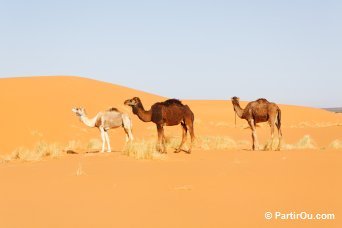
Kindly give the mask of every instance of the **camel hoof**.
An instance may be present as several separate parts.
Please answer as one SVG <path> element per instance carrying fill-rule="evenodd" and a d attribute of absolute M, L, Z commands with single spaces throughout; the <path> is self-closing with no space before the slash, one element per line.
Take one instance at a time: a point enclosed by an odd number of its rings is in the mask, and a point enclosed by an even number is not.
<path fill-rule="evenodd" d="M 111 153 L 110 149 L 108 152 L 107 150 L 107 153 Z"/>
<path fill-rule="evenodd" d="M 178 153 L 182 150 L 179 149 L 175 149 L 174 153 Z"/>

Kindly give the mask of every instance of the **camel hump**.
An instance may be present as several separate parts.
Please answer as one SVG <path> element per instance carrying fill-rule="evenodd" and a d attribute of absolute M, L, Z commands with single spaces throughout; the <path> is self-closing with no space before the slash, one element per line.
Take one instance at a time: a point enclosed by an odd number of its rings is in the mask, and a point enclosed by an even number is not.
<path fill-rule="evenodd" d="M 106 111 L 113 112 L 119 112 L 119 110 L 117 109 L 118 108 L 112 107 Z"/>
<path fill-rule="evenodd" d="M 260 103 L 268 102 L 268 100 L 264 98 L 260 98 L 256 100 L 259 104 Z"/>
<path fill-rule="evenodd" d="M 183 106 L 182 102 L 180 100 L 176 99 L 171 99 L 167 100 L 161 103 L 164 105 L 167 106 L 175 105 L 179 105 Z"/>

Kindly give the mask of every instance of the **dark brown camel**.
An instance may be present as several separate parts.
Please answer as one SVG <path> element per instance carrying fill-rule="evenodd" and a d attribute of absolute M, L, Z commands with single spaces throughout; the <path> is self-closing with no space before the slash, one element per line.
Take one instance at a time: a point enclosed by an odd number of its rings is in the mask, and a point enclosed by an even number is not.
<path fill-rule="evenodd" d="M 141 101 L 137 96 L 133 98 L 125 101 L 124 104 L 132 107 L 133 113 L 138 116 L 141 121 L 146 122 L 152 122 L 156 124 L 158 133 L 158 145 L 157 150 L 163 153 L 166 153 L 165 141 L 164 130 L 164 126 L 173 126 L 181 124 L 183 132 L 182 141 L 179 147 L 175 152 L 177 153 L 181 151 L 183 145 L 187 139 L 187 131 L 189 130 L 191 138 L 191 143 L 189 148 L 188 153 L 191 153 L 193 143 L 195 138 L 194 133 L 194 129 L 193 125 L 194 121 L 194 114 L 187 105 L 183 105 L 179 100 L 174 99 L 170 99 L 163 102 L 156 103 L 152 105 L 150 111 L 145 111 Z M 161 150 L 161 145 L 163 146 Z"/>
<path fill-rule="evenodd" d="M 259 148 L 256 132 L 256 124 L 262 122 L 268 122 L 271 128 L 271 142 L 267 145 L 265 149 L 272 149 L 273 142 L 274 136 L 274 126 L 276 126 L 278 130 L 279 142 L 277 150 L 280 150 L 281 144 L 282 133 L 281 128 L 281 111 L 278 106 L 274 103 L 268 102 L 266 99 L 262 98 L 252 102 L 248 103 L 244 110 L 240 106 L 238 97 L 234 97 L 231 99 L 234 109 L 235 113 L 242 119 L 246 119 L 252 131 L 253 145 L 253 151 Z"/>

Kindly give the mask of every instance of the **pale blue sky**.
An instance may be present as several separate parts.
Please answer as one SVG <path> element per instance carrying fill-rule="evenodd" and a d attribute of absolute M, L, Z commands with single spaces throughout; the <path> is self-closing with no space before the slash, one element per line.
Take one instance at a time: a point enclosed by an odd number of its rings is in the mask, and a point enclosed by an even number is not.
<path fill-rule="evenodd" d="M 77 75 L 114 83 L 170 97 L 185 99 L 227 99 L 233 96 L 238 96 L 245 100 L 251 100 L 261 97 L 265 97 L 275 102 L 320 107 L 342 106 L 342 1 L 289 0 L 285 1 L 230 1 L 202 0 L 184 1 L 129 1 L 85 1 L 9 0 L 1 1 L 0 14 L 0 77 L 8 77 L 30 75 Z"/>

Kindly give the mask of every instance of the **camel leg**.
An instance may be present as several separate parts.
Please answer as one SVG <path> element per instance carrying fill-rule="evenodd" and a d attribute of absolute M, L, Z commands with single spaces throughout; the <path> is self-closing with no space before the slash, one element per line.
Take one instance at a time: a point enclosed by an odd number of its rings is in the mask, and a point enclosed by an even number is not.
<path fill-rule="evenodd" d="M 256 128 L 254 122 L 254 120 L 252 119 L 247 122 L 249 123 L 251 130 L 252 128 L 252 135 L 253 143 L 253 147 L 252 145 L 253 150 L 257 150 L 259 149 L 259 145 L 256 132 Z"/>
<path fill-rule="evenodd" d="M 126 142 L 131 141 L 133 141 L 134 138 L 132 132 L 132 124 L 131 119 L 127 116 L 123 116 L 123 127 L 125 131 L 126 135 Z"/>
<path fill-rule="evenodd" d="M 134 135 L 133 137 L 132 131 L 130 128 L 128 132 L 129 138 L 129 140 L 132 141 L 134 140 Z"/>
<path fill-rule="evenodd" d="M 164 132 L 164 128 L 163 130 L 163 136 L 162 141 L 163 149 L 163 153 L 167 153 L 166 146 L 166 138 Z"/>
<path fill-rule="evenodd" d="M 102 148 L 101 153 L 103 153 L 105 149 L 105 133 L 103 127 L 100 127 L 101 136 L 102 140 Z"/>
<path fill-rule="evenodd" d="M 157 150 L 162 153 L 164 152 L 162 148 L 162 143 L 164 140 L 164 131 L 163 126 L 158 124 L 157 126 L 158 136 Z"/>
<path fill-rule="evenodd" d="M 179 153 L 180 152 L 182 147 L 186 141 L 187 139 L 187 129 L 186 124 L 182 122 L 181 124 L 182 128 L 182 141 L 178 149 L 175 150 L 175 153 Z"/>
<path fill-rule="evenodd" d="M 271 138 L 269 142 L 267 144 L 265 148 L 265 150 L 273 150 L 274 133 L 274 129 L 275 123 L 273 120 L 273 117 L 272 120 L 269 121 L 269 123 L 271 130 Z"/>
<path fill-rule="evenodd" d="M 124 126 L 124 130 L 126 134 L 126 142 L 133 141 L 134 138 L 133 137 L 131 130 L 125 127 Z"/>
<path fill-rule="evenodd" d="M 191 142 L 188 152 L 190 154 L 192 150 L 192 146 L 193 146 L 195 140 L 195 136 L 194 131 L 193 122 L 191 122 L 188 126 L 188 127 L 190 134 L 191 138 Z"/>
<path fill-rule="evenodd" d="M 282 133 L 280 124 L 276 122 L 277 123 L 275 123 L 278 130 L 279 143 L 278 144 L 277 150 L 279 151 L 281 148 L 282 137 Z"/>
<path fill-rule="evenodd" d="M 163 153 L 167 153 L 166 146 L 166 138 L 164 133 L 164 129 L 162 125 L 162 132 L 161 130 L 162 135 L 162 139 Z"/>
<path fill-rule="evenodd" d="M 108 148 L 107 152 L 109 152 L 110 154 L 111 150 L 109 136 L 107 131 L 104 132 L 104 133 L 106 141 L 107 141 L 107 150 Z"/>

